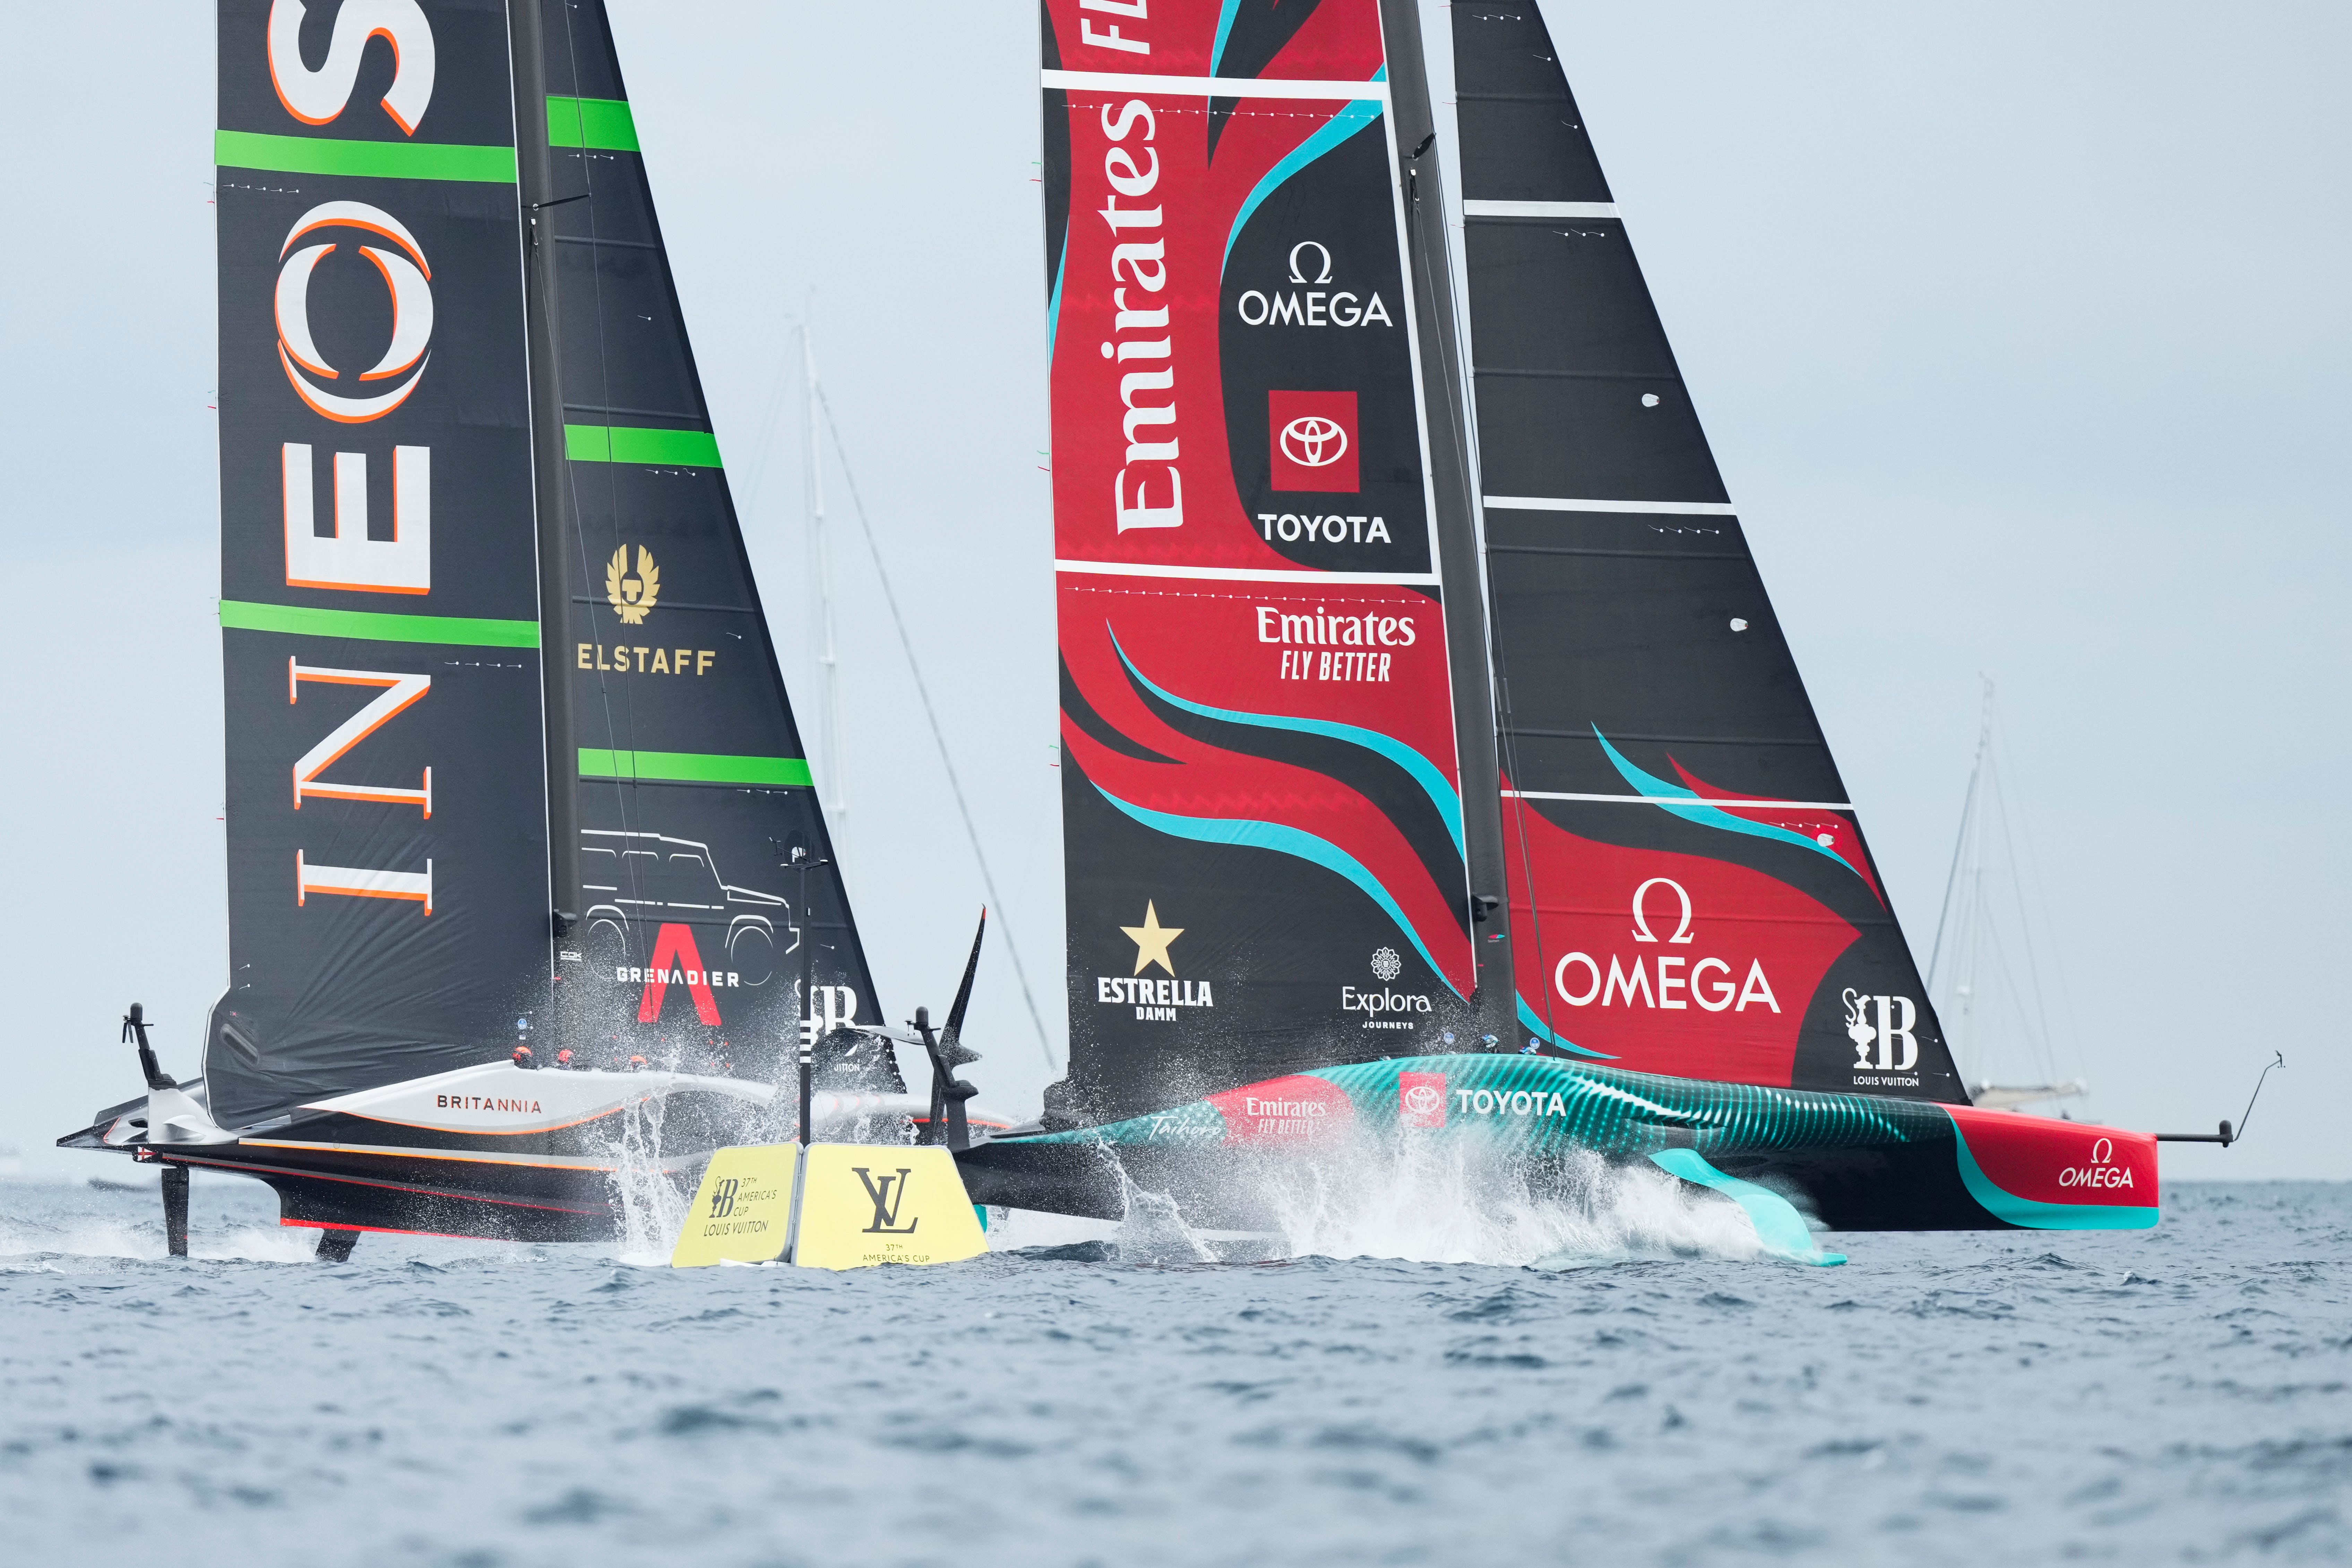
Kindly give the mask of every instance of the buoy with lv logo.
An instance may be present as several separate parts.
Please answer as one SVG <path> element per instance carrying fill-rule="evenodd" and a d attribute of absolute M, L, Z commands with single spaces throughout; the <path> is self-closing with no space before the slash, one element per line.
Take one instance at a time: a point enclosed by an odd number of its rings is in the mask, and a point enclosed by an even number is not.
<path fill-rule="evenodd" d="M 814 1144 L 809 1149 L 792 1260 L 806 1267 L 842 1269 L 885 1264 L 935 1264 L 966 1259 L 988 1251 L 984 1232 L 949 1150 L 940 1146 Z"/>
<path fill-rule="evenodd" d="M 672 1267 L 706 1267 L 726 1262 L 756 1263 L 778 1260 L 785 1254 L 796 1195 L 801 1151 L 793 1144 L 723 1148 L 714 1152 L 673 1249 Z"/>
<path fill-rule="evenodd" d="M 673 1251 L 674 1268 L 783 1261 L 835 1270 L 885 1264 L 935 1264 L 966 1259 L 988 1251 L 984 1231 L 948 1149 L 938 1146 L 814 1144 L 806 1149 L 782 1144 L 721 1149 L 714 1153 Z"/>

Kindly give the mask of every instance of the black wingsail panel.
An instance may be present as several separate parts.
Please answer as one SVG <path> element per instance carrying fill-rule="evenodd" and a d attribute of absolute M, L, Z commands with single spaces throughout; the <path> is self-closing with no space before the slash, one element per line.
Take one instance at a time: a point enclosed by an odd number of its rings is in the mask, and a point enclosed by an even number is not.
<path fill-rule="evenodd" d="M 605 1052 L 771 1075 L 787 1056 L 798 1019 L 877 1024 L 883 1018 L 837 869 L 828 865 L 806 876 L 812 912 L 801 909 L 801 874 L 781 867 L 795 841 L 829 863 L 832 853 L 738 524 L 677 298 L 603 0 L 523 0 L 536 7 L 548 153 L 534 262 L 551 321 L 553 398 L 559 400 L 562 459 L 553 479 L 563 578 L 562 634 L 551 628 L 549 647 L 569 674 L 567 724 L 575 753 L 577 888 L 558 887 L 558 905 L 578 916 L 559 956 L 568 1039 L 597 1061 Z M 813 1007 L 796 1005 L 803 942 L 814 944 Z"/>
<path fill-rule="evenodd" d="M 1502 753 L 1504 832 L 1521 1021 L 1531 1043 L 1627 1068 L 1700 1079 L 1964 1100 L 1940 1030 L 1727 495 L 1535 0 L 1458 0 L 1453 8 L 1474 373 Z"/>
<path fill-rule="evenodd" d="M 217 205 L 222 601 L 226 716 L 226 825 L 231 976 L 206 1039 L 205 1071 L 219 1120 L 235 1126 L 311 1099 L 478 1061 L 504 1050 L 514 1017 L 539 1005 L 548 984 L 541 664 L 516 156 L 505 5 L 499 0 L 445 0 L 427 8 L 223 0 L 218 8 Z"/>

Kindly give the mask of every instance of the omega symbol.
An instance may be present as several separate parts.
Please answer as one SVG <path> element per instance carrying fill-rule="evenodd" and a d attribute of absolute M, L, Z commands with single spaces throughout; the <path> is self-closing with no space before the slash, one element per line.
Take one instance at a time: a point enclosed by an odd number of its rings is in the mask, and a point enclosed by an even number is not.
<path fill-rule="evenodd" d="M 1644 907 L 1645 899 L 1652 888 L 1662 886 L 1672 890 L 1680 902 L 1679 921 L 1674 935 L 1667 939 L 1670 943 L 1689 943 L 1694 940 L 1691 931 L 1693 907 L 1689 893 L 1679 883 L 1668 878 L 1654 877 L 1644 881 L 1636 889 L 1632 902 L 1632 911 L 1635 921 L 1634 941 L 1643 942 L 1656 942 L 1659 939 L 1651 930 Z"/>

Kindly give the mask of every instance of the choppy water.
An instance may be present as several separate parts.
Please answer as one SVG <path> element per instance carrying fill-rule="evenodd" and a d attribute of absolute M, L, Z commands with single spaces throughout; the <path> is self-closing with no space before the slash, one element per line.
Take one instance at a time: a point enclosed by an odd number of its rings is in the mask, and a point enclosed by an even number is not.
<path fill-rule="evenodd" d="M 2186 1186 L 2153 1235 L 1852 1236 L 1848 1268 L 1822 1271 L 1752 1259 L 1696 1218 L 1637 1215 L 1576 1259 L 1551 1236 L 1546 1268 L 1313 1258 L 1258 1265 L 1192 1264 L 1135 1235 L 1123 1263 L 1099 1245 L 1004 1253 L 956 1268 L 831 1276 L 782 1268 L 668 1272 L 591 1248 L 509 1248 L 368 1237 L 349 1267 L 315 1266 L 257 1187 L 198 1183 L 194 1260 L 166 1261 L 152 1194 L 0 1184 L 0 1517 L 8 1561 L 48 1565 L 96 1553 L 243 1564 L 920 1563 L 1712 1563 L 1755 1557 L 1862 1562 L 2341 1560 L 2352 1554 L 2352 1186 Z"/>

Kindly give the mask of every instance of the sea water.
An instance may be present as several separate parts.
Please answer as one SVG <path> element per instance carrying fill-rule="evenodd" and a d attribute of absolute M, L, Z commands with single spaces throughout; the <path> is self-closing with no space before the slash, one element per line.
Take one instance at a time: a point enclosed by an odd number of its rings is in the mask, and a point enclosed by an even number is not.
<path fill-rule="evenodd" d="M 614 1247 L 503 1247 L 370 1235 L 345 1267 L 310 1262 L 311 1233 L 279 1229 L 262 1188 L 198 1178 L 192 1259 L 166 1260 L 154 1192 L 0 1184 L 0 1554 L 25 1565 L 123 1557 L 248 1564 L 699 1564 L 1706 1563 L 1758 1558 L 1864 1563 L 2341 1561 L 2352 1555 L 2352 1186 L 2182 1185 L 2155 1233 L 1843 1236 L 1844 1268 L 1804 1268 L 1760 1257 L 1720 1199 L 1678 1205 L 1647 1186 L 1617 1195 L 1618 1215 L 1549 1227 L 1402 1211 L 1386 1236 L 1354 1211 L 1295 1220 L 1305 1256 L 1223 1263 L 1174 1215 L 1145 1215 L 1120 1238 L 1010 1250 L 957 1267 L 831 1275 L 777 1267 L 668 1271 Z"/>

